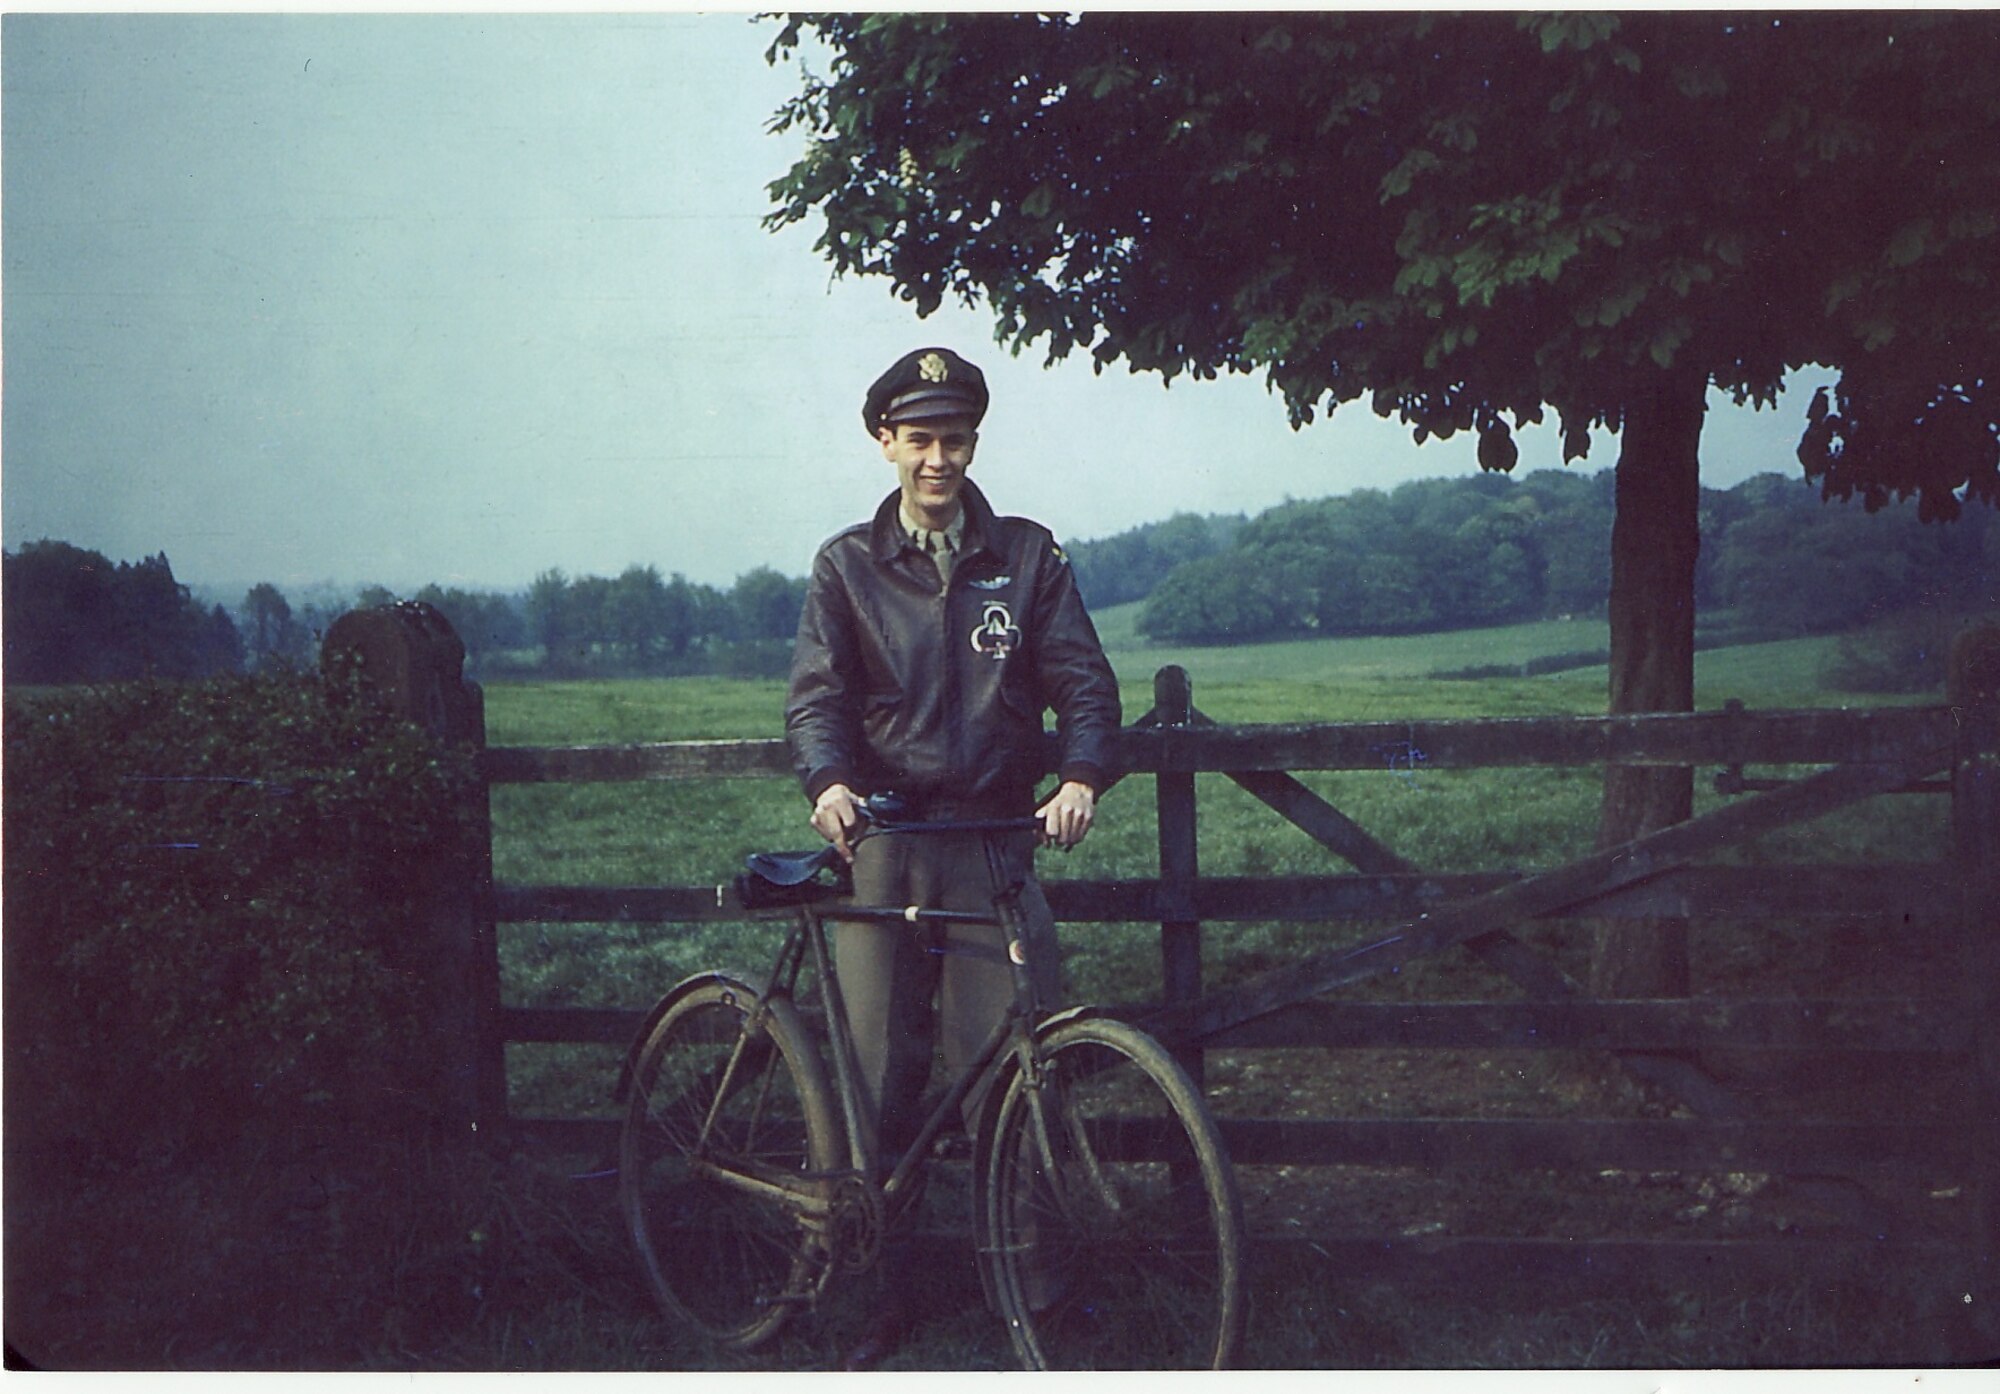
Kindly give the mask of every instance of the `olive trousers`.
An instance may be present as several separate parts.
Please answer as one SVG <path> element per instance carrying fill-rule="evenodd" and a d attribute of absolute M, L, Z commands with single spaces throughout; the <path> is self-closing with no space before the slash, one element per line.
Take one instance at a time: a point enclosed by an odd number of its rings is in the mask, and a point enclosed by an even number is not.
<path fill-rule="evenodd" d="M 841 999 L 854 1038 L 863 1128 L 873 1130 L 871 1151 L 886 1172 L 911 1142 L 924 1121 L 923 1098 L 940 1046 L 949 1080 L 958 1078 L 1013 1001 L 1013 982 L 1004 933 L 998 926 L 834 923 L 833 940 Z M 994 891 L 981 835 L 956 834 L 878 835 L 858 844 L 853 869 L 857 903 L 990 912 Z M 1059 961 L 1053 917 L 1032 872 L 1033 834 L 1010 834 L 1000 837 L 1006 875 L 1023 883 L 1019 902 L 1029 974 L 1041 1012 L 1054 1008 L 1059 996 Z M 974 1128 L 984 1094 L 975 1089 L 961 1110 L 968 1133 Z"/>

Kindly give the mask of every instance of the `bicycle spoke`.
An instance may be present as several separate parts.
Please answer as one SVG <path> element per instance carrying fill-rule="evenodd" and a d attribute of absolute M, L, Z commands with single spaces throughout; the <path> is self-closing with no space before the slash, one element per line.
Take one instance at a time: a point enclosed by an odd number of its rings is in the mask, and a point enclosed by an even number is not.
<path fill-rule="evenodd" d="M 809 1211 L 814 1203 L 807 1177 L 825 1170 L 837 1153 L 825 1083 L 789 1010 L 747 1025 L 754 996 L 737 984 L 703 984 L 664 1015 L 641 1056 L 621 1151 L 621 1201 L 655 1294 L 667 1310 L 724 1345 L 749 1346 L 769 1337 L 814 1284 L 820 1269 Z"/>
<path fill-rule="evenodd" d="M 1240 1205 L 1214 1126 L 1176 1065 L 1150 1038 L 1120 1023 L 1085 1021 L 1059 1028 L 1045 1043 L 1040 1091 L 1016 1081 L 1002 1104 L 988 1170 L 989 1260 L 1024 1362 L 1050 1368 L 1201 1367 L 1225 1363 L 1233 1353 L 1242 1313 L 1237 1290 Z"/>

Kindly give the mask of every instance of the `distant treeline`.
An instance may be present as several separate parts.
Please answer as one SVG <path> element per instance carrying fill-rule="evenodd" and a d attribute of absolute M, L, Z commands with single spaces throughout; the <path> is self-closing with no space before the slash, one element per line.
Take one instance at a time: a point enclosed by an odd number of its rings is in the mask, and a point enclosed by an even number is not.
<path fill-rule="evenodd" d="M 170 678 L 197 678 L 241 670 L 246 658 L 241 635 L 232 617 L 219 605 L 205 610 L 175 578 L 164 553 L 134 563 L 116 562 L 64 542 L 44 540 L 5 554 L 0 589 L 4 594 L 4 676 L 9 683 L 46 684 L 99 682 L 148 675 Z"/>
<path fill-rule="evenodd" d="M 527 641 L 537 652 L 539 670 L 556 675 L 603 673 L 660 674 L 712 672 L 743 676 L 775 676 L 784 673 L 805 597 L 806 580 L 786 577 L 766 566 L 742 574 L 728 591 L 689 581 L 679 573 L 664 579 L 656 567 L 634 565 L 614 579 L 592 576 L 572 578 L 555 569 L 538 575 L 521 603 Z M 463 635 L 452 596 L 436 601 Z"/>
<path fill-rule="evenodd" d="M 403 597 L 374 586 L 357 595 L 355 604 L 367 607 L 402 598 L 432 604 L 444 613 L 467 647 L 469 668 L 487 677 L 655 676 L 712 673 L 734 676 L 780 676 L 786 671 L 807 582 L 762 566 L 740 575 L 728 589 L 691 581 L 679 573 L 664 577 L 657 567 L 632 565 L 613 578 L 592 575 L 570 576 L 557 568 L 541 572 L 526 591 L 508 594 L 426 586 Z"/>
<path fill-rule="evenodd" d="M 470 671 L 483 676 L 648 675 L 708 672 L 770 676 L 784 672 L 806 584 L 765 567 L 745 573 L 727 590 L 635 565 L 614 578 L 543 572 L 527 591 L 508 594 L 428 585 L 404 595 L 376 585 L 295 607 L 274 583 L 258 583 L 232 610 L 218 603 L 204 609 L 176 579 L 165 554 L 126 564 L 60 541 L 39 541 L 4 556 L 5 678 L 30 685 L 110 681 L 150 676 L 174 679 L 312 665 L 325 629 L 345 610 L 410 600 L 432 603 L 445 614 L 466 645 Z"/>
<path fill-rule="evenodd" d="M 1186 515 L 1067 548 L 1086 601 L 1098 608 L 1139 600 L 1138 632 L 1162 643 L 1239 643 L 1300 636 L 1404 633 L 1603 613 L 1609 586 L 1613 475 L 1550 471 L 1431 480 L 1276 507 L 1255 517 Z M 613 578 L 543 571 L 527 590 L 510 594 L 428 586 L 403 596 L 377 586 L 295 607 L 274 584 L 256 584 L 232 610 L 195 603 L 163 555 L 121 564 L 62 542 L 41 541 L 5 557 L 5 669 L 8 681 L 40 684 L 154 676 L 182 677 L 314 662 L 319 635 L 342 610 L 409 598 L 438 606 L 464 640 L 472 673 L 492 677 L 724 674 L 773 677 L 784 673 L 807 583 L 764 566 L 743 574 L 727 590 L 635 564 Z M 1697 601 L 1709 644 L 1874 628 L 1930 653 L 1940 619 L 2000 607 L 2000 518 L 1980 508 L 1947 525 L 1919 524 L 1914 508 L 1826 504 L 1806 481 L 1767 473 L 1726 490 L 1703 489 Z"/>
<path fill-rule="evenodd" d="M 1603 612 L 1609 589 L 1614 475 L 1546 470 L 1515 477 L 1496 474 L 1422 481 L 1316 501 L 1287 503 L 1251 519 L 1184 516 L 1070 549 L 1085 598 L 1097 607 L 1144 597 L 1136 628 L 1157 642 L 1234 643 L 1303 636 L 1408 633 Z M 1765 473 L 1727 490 L 1703 489 L 1696 605 L 1743 640 L 1841 631 L 1908 610 L 1960 613 L 1992 608 L 2000 591 L 2000 525 L 1990 510 L 1970 510 L 1952 525 L 1920 524 L 1914 507 L 1891 507 L 1870 515 L 1859 504 L 1823 503 L 1815 487 L 1799 479 Z"/>
<path fill-rule="evenodd" d="M 1079 588 L 1089 607 L 1100 608 L 1145 599 L 1175 568 L 1226 551 L 1247 520 L 1243 515 L 1197 515 L 1181 512 L 1160 523 L 1146 524 L 1104 539 L 1065 544 Z"/>

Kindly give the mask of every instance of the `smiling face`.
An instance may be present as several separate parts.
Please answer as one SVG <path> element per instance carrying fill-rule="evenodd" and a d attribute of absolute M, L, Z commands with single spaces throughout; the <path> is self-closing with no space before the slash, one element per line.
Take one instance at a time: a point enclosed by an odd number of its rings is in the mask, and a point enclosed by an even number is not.
<path fill-rule="evenodd" d="M 959 513 L 960 497 L 978 438 L 972 418 L 954 416 L 883 426 L 877 433 L 886 459 L 896 466 L 904 507 L 911 517 L 932 528 L 946 528 Z"/>

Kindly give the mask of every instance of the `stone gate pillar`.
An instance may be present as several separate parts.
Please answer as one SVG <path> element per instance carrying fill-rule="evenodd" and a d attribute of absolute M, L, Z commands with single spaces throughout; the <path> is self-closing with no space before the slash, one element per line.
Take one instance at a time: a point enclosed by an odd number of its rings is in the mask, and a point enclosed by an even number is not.
<path fill-rule="evenodd" d="M 424 985 L 426 1059 L 412 1062 L 406 1077 L 429 1097 L 430 1110 L 449 1134 L 496 1138 L 506 1116 L 504 1044 L 500 1034 L 500 980 L 492 897 L 490 812 L 483 784 L 474 795 L 464 844 L 439 849 L 429 879 L 408 891 L 419 900 L 421 932 L 398 955 L 399 962 L 417 971 Z M 441 612 L 426 603 L 404 602 L 348 612 L 330 625 L 320 652 L 323 673 L 351 672 L 391 710 L 443 739 L 485 749 L 482 689 L 463 677 L 464 645 Z"/>

